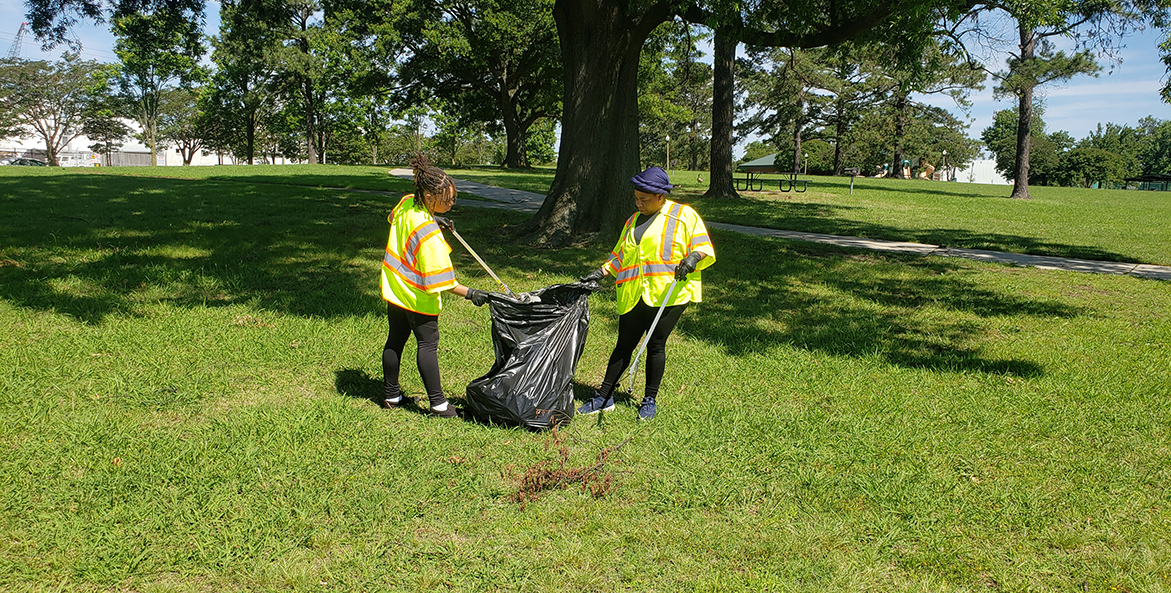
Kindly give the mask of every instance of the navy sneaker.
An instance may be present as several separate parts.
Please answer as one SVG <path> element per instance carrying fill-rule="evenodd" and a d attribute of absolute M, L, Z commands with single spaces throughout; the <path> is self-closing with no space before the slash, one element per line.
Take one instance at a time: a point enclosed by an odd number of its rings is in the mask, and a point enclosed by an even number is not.
<path fill-rule="evenodd" d="M 654 419 L 656 412 L 656 404 L 654 400 L 650 400 L 644 399 L 640 406 L 638 414 L 638 419 L 641 421 Z"/>
<path fill-rule="evenodd" d="M 576 410 L 578 414 L 589 415 L 604 411 L 613 411 L 616 407 L 612 395 L 608 397 L 603 397 L 595 393 L 596 396 Z"/>

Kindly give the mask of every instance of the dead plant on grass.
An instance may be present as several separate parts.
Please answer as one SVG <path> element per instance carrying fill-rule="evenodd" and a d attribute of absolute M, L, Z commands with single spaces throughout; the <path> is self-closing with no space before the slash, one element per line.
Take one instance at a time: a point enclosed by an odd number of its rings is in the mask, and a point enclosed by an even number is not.
<path fill-rule="evenodd" d="M 557 452 L 557 460 L 542 460 L 532 465 L 521 475 L 512 477 L 517 481 L 517 490 L 510 496 L 510 500 L 520 503 L 523 509 L 528 502 L 536 500 L 543 492 L 557 488 L 566 489 L 575 484 L 580 484 L 582 490 L 595 498 L 599 498 L 614 490 L 615 486 L 612 470 L 608 468 L 608 464 L 619 462 L 614 457 L 619 450 L 631 441 L 633 436 L 615 445 L 601 448 L 593 464 L 574 468 L 569 462 L 571 451 L 565 440 L 570 437 L 554 427 L 545 443 L 545 452 L 554 447 Z M 597 447 L 595 443 L 585 443 L 590 446 Z"/>

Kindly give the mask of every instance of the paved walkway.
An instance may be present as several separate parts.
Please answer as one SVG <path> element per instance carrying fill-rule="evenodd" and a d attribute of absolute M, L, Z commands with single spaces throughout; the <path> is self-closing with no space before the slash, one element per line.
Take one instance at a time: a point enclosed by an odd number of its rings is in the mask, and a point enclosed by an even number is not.
<path fill-rule="evenodd" d="M 1092 273 L 1125 275 L 1162 280 L 1171 280 L 1171 267 L 1130 263 L 1075 259 L 971 249 L 950 248 L 927 244 L 902 242 L 772 229 L 713 222 L 708 222 L 707 227 L 759 236 L 776 237 L 837 245 L 844 247 L 881 251 L 911 253 L 927 256 L 955 257 L 1050 270 L 1061 270 Z M 536 193 L 502 188 L 456 179 L 456 186 L 460 192 L 472 194 L 491 201 L 463 200 L 461 205 L 536 213 L 545 197 Z M 394 169 L 390 174 L 407 179 L 414 178 L 409 169 Z"/>

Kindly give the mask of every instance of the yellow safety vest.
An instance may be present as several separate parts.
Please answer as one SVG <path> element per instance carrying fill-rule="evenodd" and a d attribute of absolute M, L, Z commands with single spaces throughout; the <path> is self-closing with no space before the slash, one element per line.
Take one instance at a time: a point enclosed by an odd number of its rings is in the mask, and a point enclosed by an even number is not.
<path fill-rule="evenodd" d="M 683 258 L 695 250 L 706 254 L 686 281 L 678 283 L 668 302 L 669 306 L 702 301 L 701 271 L 715 262 L 715 252 L 702 219 L 690 206 L 666 200 L 656 219 L 649 225 L 640 241 L 636 242 L 634 236 L 638 213 L 629 218 L 607 264 L 616 281 L 618 314 L 625 314 L 634 308 L 640 298 L 650 306 L 657 307 L 662 305 L 673 280 L 675 268 Z"/>
<path fill-rule="evenodd" d="M 384 299 L 403 308 L 423 314 L 438 315 L 442 307 L 440 293 L 457 285 L 456 279 L 450 258 L 451 249 L 434 219 L 425 209 L 416 205 L 413 194 L 407 194 L 399 203 L 388 218 L 391 225 L 381 272 L 381 291 Z"/>

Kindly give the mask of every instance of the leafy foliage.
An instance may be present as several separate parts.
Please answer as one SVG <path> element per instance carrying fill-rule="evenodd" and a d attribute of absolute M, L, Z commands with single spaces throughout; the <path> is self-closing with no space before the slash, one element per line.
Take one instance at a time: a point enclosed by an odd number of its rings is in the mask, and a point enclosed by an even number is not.
<path fill-rule="evenodd" d="M 702 61 L 703 55 L 697 44 L 712 37 L 700 27 L 673 20 L 660 25 L 652 32 L 642 50 L 639 65 L 638 97 L 640 158 L 643 166 L 666 163 L 669 142 L 673 167 L 697 170 L 706 168 L 710 154 L 712 87 L 712 66 Z"/>
<path fill-rule="evenodd" d="M 57 155 L 70 141 L 82 134 L 86 113 L 99 97 L 106 93 L 105 77 L 101 76 L 102 68 L 96 61 L 81 60 L 77 54 L 66 53 L 60 61 L 7 60 L 0 62 L 0 108 L 4 113 L 4 125 L 23 134 L 38 135 L 44 143 L 48 165 L 58 166 Z"/>
<path fill-rule="evenodd" d="M 1030 127 L 1029 183 L 1043 185 L 1056 181 L 1053 175 L 1059 163 L 1060 153 L 1072 147 L 1075 141 L 1063 130 L 1047 135 L 1042 117 L 1044 109 L 1035 105 Z M 994 124 L 983 131 L 981 137 L 987 147 L 994 155 L 997 171 L 1008 179 L 1013 179 L 1016 170 L 1017 130 L 1019 118 L 1016 108 L 997 111 L 994 115 Z"/>
<path fill-rule="evenodd" d="M 176 84 L 185 86 L 202 77 L 203 73 L 198 63 L 205 50 L 201 36 L 202 14 L 175 12 L 168 8 L 162 8 L 154 12 L 125 14 L 114 19 L 112 29 L 116 38 L 114 50 L 119 59 L 118 82 L 123 103 L 140 127 L 139 137 L 150 150 L 152 165 L 157 163 L 157 152 L 159 148 L 159 123 L 163 94 Z"/>
<path fill-rule="evenodd" d="M 417 0 L 398 25 L 411 54 L 400 66 L 401 102 L 417 103 L 432 99 L 440 99 L 449 113 L 465 126 L 475 122 L 499 122 L 506 134 L 508 151 L 503 164 L 508 167 L 528 167 L 527 131 L 539 120 L 557 115 L 561 105 L 561 66 L 551 0 L 502 1 L 498 0 L 444 0 L 437 2 Z"/>

